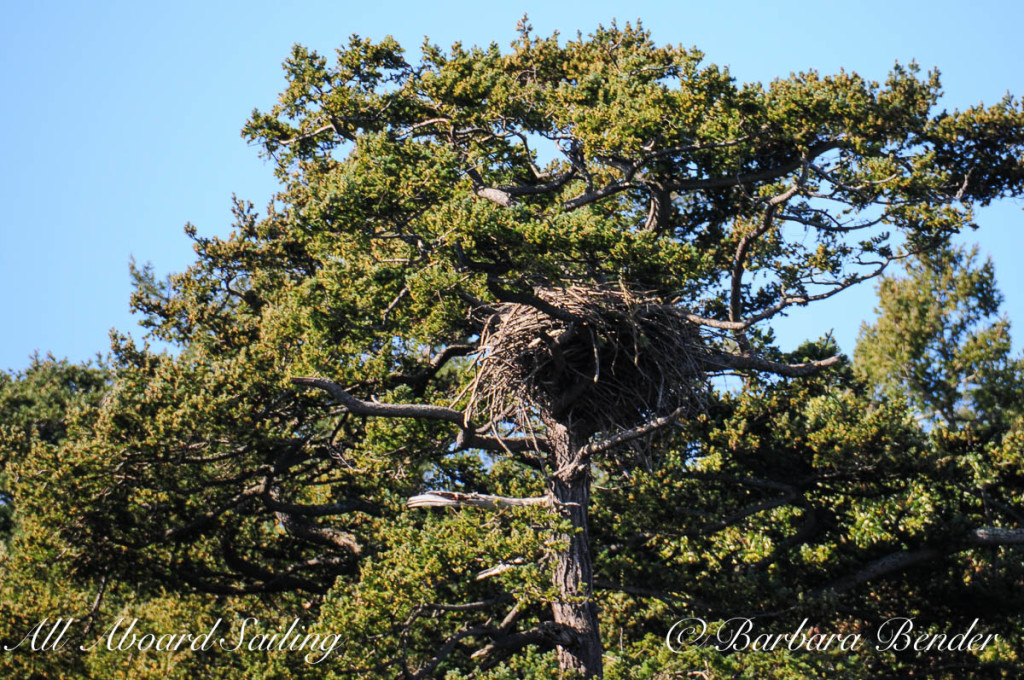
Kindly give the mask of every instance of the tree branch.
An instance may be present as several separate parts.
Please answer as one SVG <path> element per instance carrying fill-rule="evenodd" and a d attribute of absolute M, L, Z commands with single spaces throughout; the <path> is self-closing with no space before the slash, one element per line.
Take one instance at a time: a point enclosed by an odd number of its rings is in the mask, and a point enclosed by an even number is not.
<path fill-rule="evenodd" d="M 403 375 L 395 376 L 388 381 L 392 384 L 405 384 L 411 386 L 414 394 L 418 397 L 422 396 L 428 384 L 437 374 L 446 365 L 454 358 L 469 355 L 476 351 L 477 347 L 471 344 L 453 344 L 447 346 L 430 361 L 428 366 L 417 372 L 410 375 Z"/>
<path fill-rule="evenodd" d="M 518 438 L 504 439 L 479 435 L 467 421 L 464 413 L 447 407 L 425 404 L 388 404 L 365 401 L 354 397 L 338 384 L 328 379 L 308 377 L 297 377 L 290 380 L 293 384 L 318 388 L 325 391 L 353 414 L 372 417 L 397 418 L 419 418 L 444 421 L 457 425 L 461 430 L 456 440 L 458 448 L 476 448 L 494 452 L 519 453 L 538 450 L 542 451 L 547 450 L 547 440 L 532 438 Z"/>
<path fill-rule="evenodd" d="M 481 435 L 469 429 L 463 429 L 459 434 L 456 441 L 457 445 L 460 449 L 475 448 L 493 452 L 522 453 L 539 451 L 544 452 L 550 451 L 549 441 L 541 437 L 516 437 L 508 438 L 487 436 Z"/>
<path fill-rule="evenodd" d="M 492 643 L 472 654 L 471 659 L 482 659 L 482 668 L 487 669 L 492 667 L 530 645 L 538 645 L 547 650 L 556 646 L 569 647 L 577 644 L 576 636 L 572 630 L 553 621 L 544 621 L 539 624 L 537 628 L 530 630 L 497 637 Z"/>
<path fill-rule="evenodd" d="M 682 535 L 691 535 L 712 534 L 721 531 L 746 518 L 764 511 L 786 505 L 795 500 L 799 496 L 795 491 L 775 498 L 766 499 L 760 502 L 740 509 L 717 521 L 706 524 L 696 529 L 685 531 Z"/>
<path fill-rule="evenodd" d="M 604 440 L 587 445 L 579 451 L 578 458 L 586 459 L 615 447 L 623 443 L 637 439 L 674 423 L 688 411 L 690 406 L 682 406 L 667 415 L 648 422 L 642 425 L 620 433 Z"/>
<path fill-rule="evenodd" d="M 981 527 L 973 530 L 970 534 L 968 540 L 969 544 L 973 546 L 988 546 L 1017 545 L 1024 544 L 1024 529 L 1008 529 L 997 527 Z"/>
<path fill-rule="evenodd" d="M 362 552 L 362 546 L 353 535 L 333 527 L 325 526 L 301 520 L 288 513 L 279 511 L 274 513 L 275 517 L 290 535 L 316 544 L 346 551 L 358 556 Z"/>
<path fill-rule="evenodd" d="M 604 440 L 587 445 L 577 451 L 572 461 L 560 467 L 552 476 L 567 480 L 584 471 L 594 455 L 604 452 L 626 442 L 640 438 L 672 424 L 688 411 L 690 407 L 686 405 L 678 408 L 669 414 L 620 433 Z"/>
<path fill-rule="evenodd" d="M 485 494 L 452 492 L 448 491 L 434 491 L 412 497 L 407 502 L 407 507 L 411 508 L 428 507 L 476 507 L 490 509 L 498 509 L 504 506 L 525 507 L 532 506 L 553 507 L 553 499 L 549 496 L 523 498 L 498 496 Z"/>
<path fill-rule="evenodd" d="M 965 542 L 950 545 L 944 548 L 929 546 L 912 550 L 895 552 L 873 561 L 857 571 L 813 592 L 811 597 L 820 597 L 844 592 L 860 584 L 891 573 L 909 568 L 917 564 L 960 552 L 975 547 L 990 547 L 1024 544 L 1024 529 L 1008 529 L 996 527 L 981 527 L 970 531 Z"/>
<path fill-rule="evenodd" d="M 772 168 L 743 175 L 715 177 L 716 178 L 682 180 L 666 183 L 665 188 L 674 191 L 683 191 L 717 189 L 733 187 L 756 182 L 770 181 L 784 176 L 800 168 L 805 163 L 805 157 L 802 156 Z M 837 141 L 829 141 L 814 146 L 809 149 L 806 155 L 806 159 L 810 160 L 827 152 L 841 147 L 841 143 Z"/>
<path fill-rule="evenodd" d="M 503 207 L 509 207 L 515 204 L 517 197 L 549 193 L 558 190 L 572 179 L 576 173 L 575 167 L 548 182 L 536 185 L 507 186 L 495 187 L 487 186 L 479 172 L 474 168 L 470 168 L 466 172 L 473 184 L 476 195 Z"/>
<path fill-rule="evenodd" d="M 501 302 L 518 304 L 532 307 L 556 319 L 569 323 L 580 321 L 576 316 L 555 306 L 531 293 L 517 292 L 504 289 L 493 277 L 488 277 L 487 282 L 488 290 Z"/>
<path fill-rule="evenodd" d="M 799 377 L 813 375 L 822 370 L 837 363 L 841 359 L 841 355 L 837 355 L 821 360 L 797 364 L 787 364 L 753 356 L 722 353 L 709 356 L 704 361 L 711 366 L 733 369 L 750 369 L 774 374 L 787 377 Z"/>
<path fill-rule="evenodd" d="M 283 512 L 292 515 L 298 515 L 308 517 L 321 517 L 341 515 L 353 512 L 362 512 L 376 516 L 380 516 L 380 507 L 361 499 L 347 499 L 332 503 L 312 505 L 298 504 L 281 501 L 274 497 L 267 495 L 265 499 L 266 504 L 271 510 Z"/>
<path fill-rule="evenodd" d="M 221 543 L 222 553 L 225 564 L 242 576 L 263 583 L 262 587 L 271 590 L 291 590 L 298 589 L 316 593 L 324 593 L 328 589 L 325 585 L 308 579 L 290 574 L 275 573 L 262 566 L 245 559 L 235 551 L 233 539 L 234 533 L 223 537 Z"/>
<path fill-rule="evenodd" d="M 627 182 L 617 181 L 599 189 L 589 190 L 571 199 L 564 202 L 564 208 L 568 211 L 574 210 L 593 202 L 631 188 L 635 186 L 632 182 Z"/>
<path fill-rule="evenodd" d="M 651 588 L 631 586 L 604 579 L 595 579 L 594 587 L 599 590 L 608 590 L 627 594 L 642 598 L 653 598 L 661 601 L 674 610 L 681 610 L 686 609 L 687 605 L 699 607 L 708 611 L 715 611 L 720 609 L 704 600 L 689 595 L 685 596 L 675 593 Z"/>
<path fill-rule="evenodd" d="M 462 412 L 445 407 L 425 404 L 389 404 L 365 401 L 352 396 L 340 385 L 328 379 L 309 377 L 295 377 L 290 380 L 295 385 L 314 387 L 324 391 L 355 415 L 392 418 L 419 418 L 444 421 L 465 427 L 465 417 Z"/>

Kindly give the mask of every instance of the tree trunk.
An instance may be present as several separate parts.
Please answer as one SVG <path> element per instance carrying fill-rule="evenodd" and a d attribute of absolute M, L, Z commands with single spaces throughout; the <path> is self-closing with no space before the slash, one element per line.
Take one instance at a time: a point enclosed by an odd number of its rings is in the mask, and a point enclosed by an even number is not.
<path fill-rule="evenodd" d="M 560 536 L 560 541 L 567 544 L 556 553 L 553 582 L 559 593 L 559 599 L 552 604 L 554 621 L 570 631 L 576 643 L 557 647 L 559 666 L 564 677 L 599 678 L 603 677 L 602 662 L 602 650 L 596 607 L 593 598 L 593 570 L 587 521 L 590 496 L 590 472 L 585 469 L 554 476 L 550 484 L 550 490 L 563 517 L 570 521 L 571 533 Z M 568 426 L 553 419 L 545 419 L 549 439 L 559 468 L 565 470 L 572 469 L 581 446 L 581 438 Z"/>

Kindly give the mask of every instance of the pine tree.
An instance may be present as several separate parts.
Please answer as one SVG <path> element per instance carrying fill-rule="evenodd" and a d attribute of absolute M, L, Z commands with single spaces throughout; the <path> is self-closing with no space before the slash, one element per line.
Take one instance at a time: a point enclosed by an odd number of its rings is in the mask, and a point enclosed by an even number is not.
<path fill-rule="evenodd" d="M 899 64 L 882 85 L 845 72 L 828 77 L 811 70 L 765 84 L 740 85 L 696 50 L 655 45 L 641 26 L 609 27 L 567 42 L 534 36 L 525 21 L 511 49 L 423 46 L 420 62 L 409 62 L 396 42 L 352 39 L 334 61 L 298 46 L 285 64 L 287 87 L 270 112 L 255 111 L 242 133 L 272 159 L 283 187 L 263 216 L 237 200 L 235 229 L 227 239 L 200 237 L 192 226 L 197 263 L 164 282 L 140 267 L 133 301 L 153 336 L 177 346 L 174 354 L 156 354 L 123 336 L 114 343 L 114 380 L 95 416 L 61 454 L 90 463 L 68 482 L 86 510 L 62 526 L 64 539 L 85 547 L 78 566 L 117 580 L 233 597 L 281 595 L 280 609 L 344 631 L 352 643 L 333 659 L 333 672 L 378 677 L 525 677 L 559 670 L 565 677 L 653 677 L 651 641 L 637 630 L 688 608 L 778 604 L 860 597 L 861 611 L 879 612 L 877 597 L 858 588 L 940 552 L 931 531 L 949 517 L 926 512 L 937 499 L 927 493 L 931 471 L 943 469 L 925 433 L 887 401 L 868 407 L 868 391 L 826 341 L 786 357 L 772 346 L 771 319 L 877 277 L 893 262 L 935 249 L 972 223 L 972 207 L 1024 191 L 1024 109 L 1011 97 L 994 106 L 935 114 L 939 75 Z M 1020 542 L 1015 531 L 978 523 L 955 535 L 972 549 Z M 715 390 L 714 376 L 739 373 L 747 382 L 741 396 Z M 992 421 L 1003 393 L 978 391 L 976 414 Z M 867 371 L 880 393 L 895 372 L 879 357 Z M 889 486 L 912 470 L 918 475 L 897 493 Z M 919 403 L 962 406 L 918 393 Z M 928 544 L 900 558 L 900 544 Z M 903 360 L 876 342 L 874 354 Z"/>

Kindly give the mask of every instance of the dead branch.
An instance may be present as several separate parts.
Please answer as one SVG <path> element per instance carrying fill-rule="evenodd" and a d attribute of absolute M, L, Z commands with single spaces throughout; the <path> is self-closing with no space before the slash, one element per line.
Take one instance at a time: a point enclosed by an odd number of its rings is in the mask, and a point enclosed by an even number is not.
<path fill-rule="evenodd" d="M 526 507 L 533 506 L 552 507 L 553 499 L 549 496 L 522 498 L 498 496 L 485 494 L 452 492 L 448 491 L 434 491 L 412 497 L 407 502 L 407 507 L 411 508 L 428 507 L 476 507 L 490 509 L 498 509 L 505 506 L 516 507 Z"/>
<path fill-rule="evenodd" d="M 747 369 L 771 373 L 787 377 L 799 377 L 813 375 L 822 370 L 837 363 L 841 359 L 841 355 L 836 355 L 823 360 L 814 361 L 796 364 L 788 364 L 752 356 L 723 353 L 709 356 L 706 360 L 709 365 L 732 369 Z"/>

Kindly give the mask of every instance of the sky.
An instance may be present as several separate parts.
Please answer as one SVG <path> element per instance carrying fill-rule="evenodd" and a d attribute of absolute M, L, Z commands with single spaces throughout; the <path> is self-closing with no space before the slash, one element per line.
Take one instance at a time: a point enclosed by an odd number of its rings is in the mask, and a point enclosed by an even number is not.
<path fill-rule="evenodd" d="M 269 109 L 285 82 L 279 65 L 297 42 L 329 55 L 353 33 L 376 39 L 392 34 L 414 59 L 425 36 L 438 45 L 511 43 L 517 21 L 527 12 L 537 35 L 589 33 L 600 24 L 641 20 L 656 42 L 700 47 L 709 62 L 726 65 L 740 82 L 763 81 L 810 68 L 829 74 L 842 68 L 881 81 L 896 60 L 941 69 L 944 86 L 943 107 L 951 109 L 998 101 L 1007 91 L 1024 96 L 1023 6 L 1016 2 L 844 2 L 601 2 L 332 2 L 249 2 L 95 3 L 45 2 L 8 4 L 0 31 L 0 83 L 6 104 L 0 107 L 0 126 L 5 140 L 0 156 L 0 365 L 0 369 L 23 369 L 35 350 L 79 362 L 107 351 L 111 327 L 141 338 L 143 332 L 129 312 L 129 261 L 151 262 L 159 275 L 184 270 L 195 256 L 182 228 L 190 221 L 203 236 L 228 235 L 232 194 L 264 207 L 277 187 L 270 167 L 238 134 L 253 108 Z M 993 258 L 1009 318 L 1024 327 L 1024 268 L 1019 266 L 1024 200 L 997 205 L 978 214 L 981 230 L 960 237 Z M 869 284 L 790 315 L 775 325 L 783 350 L 831 331 L 844 351 L 852 352 L 861 322 L 873 316 L 875 293 Z M 1024 329 L 1015 334 L 1015 347 L 1020 350 Z"/>

